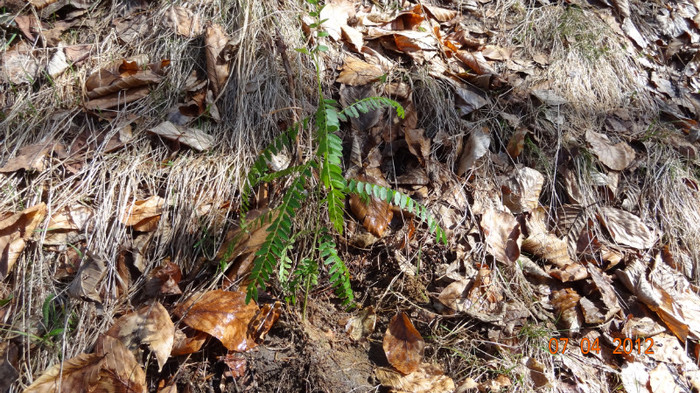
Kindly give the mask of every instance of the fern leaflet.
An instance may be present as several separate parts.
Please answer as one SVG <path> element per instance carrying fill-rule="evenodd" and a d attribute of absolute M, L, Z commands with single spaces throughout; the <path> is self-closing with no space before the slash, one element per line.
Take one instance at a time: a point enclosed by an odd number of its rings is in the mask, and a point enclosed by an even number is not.
<path fill-rule="evenodd" d="M 361 113 L 366 113 L 372 110 L 379 109 L 385 107 L 392 107 L 396 110 L 397 114 L 400 118 L 404 118 L 405 114 L 404 108 L 397 102 L 388 98 L 383 97 L 373 96 L 374 97 L 369 97 L 359 100 L 345 108 L 340 112 L 338 113 L 338 117 L 343 121 L 347 121 L 347 117 L 355 118 L 359 117 Z"/>
<path fill-rule="evenodd" d="M 251 299 L 257 300 L 258 292 L 258 287 L 265 289 L 265 282 L 267 282 L 277 263 L 276 262 L 282 258 L 284 251 L 291 237 L 291 231 L 292 221 L 295 215 L 295 211 L 300 208 L 304 198 L 304 186 L 307 179 L 311 178 L 310 166 L 308 163 L 299 175 L 292 183 L 282 199 L 282 203 L 278 208 L 278 215 L 267 230 L 268 233 L 265 241 L 257 252 L 253 265 L 247 290 L 246 303 Z"/>
<path fill-rule="evenodd" d="M 347 188 L 348 192 L 354 192 L 361 196 L 374 197 L 385 201 L 413 214 L 423 222 L 427 224 L 430 232 L 435 234 L 437 240 L 447 244 L 447 238 L 444 231 L 426 207 L 408 196 L 398 191 L 375 184 L 360 181 L 353 179 L 349 181 Z"/>
<path fill-rule="evenodd" d="M 342 235 L 343 230 L 343 210 L 345 198 L 346 181 L 342 174 L 341 162 L 342 156 L 342 141 L 334 132 L 338 130 L 340 125 L 338 117 L 338 113 L 334 107 L 336 101 L 330 100 L 322 100 L 319 106 L 316 117 L 316 124 L 318 132 L 319 147 L 316 154 L 320 158 L 321 164 L 320 178 L 327 191 L 326 202 L 327 202 L 329 219 L 336 230 Z"/>
<path fill-rule="evenodd" d="M 350 283 L 350 275 L 346 266 L 338 254 L 336 245 L 331 235 L 324 231 L 321 235 L 319 241 L 319 251 L 320 257 L 325 265 L 329 267 L 330 282 L 335 289 L 336 294 L 341 300 L 343 305 L 350 305 L 354 299 L 354 295 Z"/>

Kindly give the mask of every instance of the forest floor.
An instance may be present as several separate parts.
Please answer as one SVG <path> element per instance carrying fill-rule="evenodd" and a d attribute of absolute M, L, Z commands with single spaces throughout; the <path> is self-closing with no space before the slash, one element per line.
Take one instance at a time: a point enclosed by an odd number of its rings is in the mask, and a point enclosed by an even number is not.
<path fill-rule="evenodd" d="M 329 1 L 317 16 L 313 1 L 0 0 L 0 392 L 366 392 L 542 391 L 563 392 L 700 392 L 700 157 L 700 0 L 590 0 Z M 317 110 L 319 92 L 345 106 L 372 95 L 394 99 L 406 111 L 403 119 L 392 109 L 375 109 L 341 125 L 344 177 L 395 188 L 426 207 L 448 236 L 442 244 L 411 206 L 349 197 L 342 234 L 332 237 L 348 272 L 354 300 L 348 308 L 336 294 L 333 274 L 313 250 L 319 224 L 331 228 L 323 201 L 310 192 L 294 218 L 293 238 L 256 302 L 245 303 L 247 281 L 269 226 L 242 226 L 242 194 L 256 157 L 274 138 Z M 279 173 L 313 156 L 314 134 L 302 126 L 297 145 L 270 156 L 266 167 Z M 291 182 L 273 178 L 255 189 L 249 219 L 275 212 Z M 313 56 L 294 49 L 320 47 L 317 76 Z M 313 172 L 310 187 L 323 179 Z"/>

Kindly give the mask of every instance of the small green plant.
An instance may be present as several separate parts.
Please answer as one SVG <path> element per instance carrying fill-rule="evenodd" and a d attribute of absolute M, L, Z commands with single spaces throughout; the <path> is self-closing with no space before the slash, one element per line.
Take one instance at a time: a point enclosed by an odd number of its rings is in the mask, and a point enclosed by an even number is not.
<path fill-rule="evenodd" d="M 296 50 L 311 57 L 315 65 L 318 99 L 318 105 L 314 114 L 296 123 L 276 138 L 261 152 L 248 174 L 246 183 L 242 191 L 241 228 L 250 227 L 253 221 L 246 223 L 245 216 L 249 209 L 254 186 L 282 178 L 292 179 L 276 210 L 276 215 L 268 214 L 254 220 L 271 220 L 264 243 L 256 253 L 247 289 L 247 301 L 258 298 L 258 288 L 265 289 L 276 268 L 279 281 L 288 294 L 287 301 L 296 302 L 295 292 L 301 285 L 305 292 L 305 300 L 311 287 L 317 285 L 320 267 L 325 266 L 336 294 L 346 306 L 352 305 L 354 297 L 350 282 L 350 273 L 339 255 L 333 233 L 342 234 L 344 226 L 344 208 L 347 194 L 354 193 L 367 200 L 372 196 L 401 207 L 425 222 L 438 239 L 446 242 L 445 234 L 425 207 L 404 194 L 385 187 L 355 180 L 346 181 L 342 173 L 342 141 L 336 133 L 340 127 L 340 122 L 356 117 L 371 110 L 387 107 L 393 107 L 399 117 L 404 117 L 404 109 L 398 102 L 382 97 L 371 97 L 360 100 L 345 108 L 341 108 L 335 100 L 325 98 L 322 89 L 319 54 L 328 50 L 326 46 L 319 44 L 319 39 L 328 35 L 321 27 L 323 21 L 320 16 L 323 7 L 318 0 L 306 0 L 314 8 L 308 14 L 316 20 L 309 26 L 315 34 L 315 44 L 311 49 L 303 48 Z M 270 172 L 268 164 L 273 155 L 292 148 L 301 129 L 310 131 L 314 134 L 311 150 L 302 163 L 276 172 Z M 327 212 L 327 217 L 318 214 L 308 230 L 293 231 L 294 219 L 298 210 L 305 204 L 312 200 L 320 201 L 318 212 Z M 312 251 L 293 266 L 294 262 L 289 256 L 301 237 L 312 237 Z M 320 181 L 314 183 L 316 173 Z M 323 223 L 330 222 L 330 227 Z"/>

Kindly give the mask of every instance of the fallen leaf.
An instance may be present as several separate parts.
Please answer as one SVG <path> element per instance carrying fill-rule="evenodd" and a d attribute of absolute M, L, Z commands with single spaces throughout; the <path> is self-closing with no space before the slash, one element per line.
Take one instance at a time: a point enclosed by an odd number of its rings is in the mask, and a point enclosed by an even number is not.
<path fill-rule="evenodd" d="M 187 355 L 198 352 L 201 348 L 209 336 L 203 332 L 197 332 L 194 336 L 190 337 L 178 329 L 175 331 L 173 347 L 170 356 L 178 356 Z"/>
<path fill-rule="evenodd" d="M 9 159 L 4 166 L 0 169 L 0 173 L 9 173 L 21 170 L 33 172 L 41 172 L 46 168 L 45 159 L 48 153 L 55 148 L 55 144 L 52 142 L 45 142 L 25 146 L 20 148 L 16 156 Z"/>
<path fill-rule="evenodd" d="M 528 357 L 525 363 L 527 367 L 530 371 L 530 377 L 533 382 L 536 389 L 551 385 L 545 365 L 533 357 Z"/>
<path fill-rule="evenodd" d="M 23 84 L 29 84 L 35 82 L 39 75 L 39 60 L 35 57 L 35 53 L 29 44 L 22 40 L 8 50 L 3 50 L 0 56 L 2 67 L 0 74 L 1 80 L 5 83 L 16 85 Z"/>
<path fill-rule="evenodd" d="M 351 49 L 358 53 L 362 53 L 364 42 L 362 33 L 353 27 L 342 25 L 341 30 L 343 39 L 348 43 Z"/>
<path fill-rule="evenodd" d="M 78 299 L 92 301 L 102 303 L 102 297 L 100 291 L 102 282 L 107 273 L 105 261 L 101 258 L 97 257 L 88 256 L 88 260 L 82 263 L 78 272 L 68 288 L 68 294 L 73 297 Z"/>
<path fill-rule="evenodd" d="M 153 231 L 157 228 L 159 219 L 163 211 L 164 199 L 156 195 L 143 200 L 136 200 L 121 216 L 120 220 L 122 224 L 133 227 L 134 230 L 142 232 L 149 232 Z"/>
<path fill-rule="evenodd" d="M 179 143 L 190 147 L 198 152 L 211 149 L 215 142 L 213 137 L 196 128 L 180 126 L 174 124 L 168 121 L 166 121 L 150 129 L 149 132 L 169 140 L 175 141 Z"/>
<path fill-rule="evenodd" d="M 425 166 L 430 157 L 430 149 L 431 143 L 430 139 L 425 136 L 425 129 L 405 129 L 404 132 L 406 141 L 410 152 L 417 157 L 421 165 Z"/>
<path fill-rule="evenodd" d="M 144 291 L 147 296 L 170 295 L 178 295 L 182 293 L 178 285 L 182 277 L 182 273 L 178 265 L 167 259 L 159 266 L 152 270 L 149 274 L 149 278 L 145 285 Z"/>
<path fill-rule="evenodd" d="M 374 197 L 370 197 L 369 201 L 365 201 L 358 194 L 351 194 L 349 203 L 351 212 L 361 221 L 365 229 L 377 237 L 382 237 L 387 228 L 388 228 L 393 216 L 393 211 L 391 206 L 386 201 L 380 200 Z"/>
<path fill-rule="evenodd" d="M 146 385 L 146 375 L 134 356 L 119 339 L 106 335 L 102 335 L 98 340 L 95 351 L 95 354 L 103 358 L 102 367 L 99 374 L 99 382 L 91 389 L 87 389 L 87 391 L 105 392 L 123 392 L 144 393 L 148 392 Z"/>
<path fill-rule="evenodd" d="M 102 69 L 90 75 L 85 83 L 85 87 L 87 91 L 87 97 L 91 99 L 108 96 L 112 94 L 126 90 L 125 95 L 129 95 L 128 90 L 132 89 L 160 83 L 163 77 L 150 70 L 140 70 L 136 65 L 136 70 L 131 72 L 123 72 L 124 67 L 133 67 L 134 62 L 128 62 L 124 59 L 122 64 L 116 64 Z"/>
<path fill-rule="evenodd" d="M 622 310 L 617 297 L 616 291 L 612 285 L 612 281 L 610 277 L 595 266 L 588 264 L 587 267 L 591 277 L 601 296 L 601 299 L 607 308 L 608 310 L 605 316 L 605 322 L 611 318 L 616 314 Z"/>
<path fill-rule="evenodd" d="M 355 5 L 353 2 L 346 0 L 331 0 L 326 2 L 320 14 L 320 19 L 323 20 L 322 27 L 328 33 L 330 37 L 337 41 L 341 40 L 342 28 L 343 26 L 347 26 L 347 19 L 355 15 Z"/>
<path fill-rule="evenodd" d="M 573 288 L 566 288 L 556 291 L 552 291 L 551 296 L 551 302 L 558 314 L 558 321 L 561 326 L 566 329 L 569 329 L 569 335 L 576 333 L 580 330 L 582 324 L 579 306 L 580 295 Z"/>
<path fill-rule="evenodd" d="M 525 138 L 530 131 L 525 127 L 518 127 L 513 134 L 509 140 L 507 147 L 507 151 L 509 156 L 514 159 L 518 157 L 523 152 L 524 146 Z"/>
<path fill-rule="evenodd" d="M 175 314 L 182 318 L 183 322 L 194 329 L 208 333 L 221 341 L 228 350 L 240 352 L 244 352 L 257 345 L 248 334 L 248 326 L 258 310 L 258 306 L 252 300 L 249 304 L 245 304 L 246 292 L 233 292 L 218 290 L 214 290 L 201 294 L 194 294 L 175 309 Z"/>
<path fill-rule="evenodd" d="M 433 364 L 423 363 L 413 372 L 407 375 L 403 375 L 393 370 L 385 368 L 379 368 L 374 371 L 377 378 L 382 385 L 391 389 L 391 392 L 401 393 L 405 392 L 418 393 L 451 393 L 455 391 L 455 385 L 453 380 L 449 377 L 445 375 L 441 367 Z"/>
<path fill-rule="evenodd" d="M 143 98 L 147 97 L 150 92 L 150 88 L 146 86 L 146 87 L 133 88 L 128 90 L 125 92 L 117 92 L 101 97 L 91 99 L 84 104 L 85 109 L 91 111 L 98 110 L 102 111 L 113 108 L 125 105 L 129 103 L 134 102 Z M 104 113 L 100 112 L 103 116 Z"/>
<path fill-rule="evenodd" d="M 383 339 L 383 349 L 390 364 L 403 374 L 409 374 L 417 370 L 421 362 L 425 346 L 425 342 L 418 331 L 415 328 L 406 314 L 402 312 L 396 314 L 391 320 Z"/>
<path fill-rule="evenodd" d="M 493 45 L 486 45 L 482 51 L 484 58 L 491 60 L 501 61 L 505 61 L 510 59 L 512 55 L 514 50 Z"/>
<path fill-rule="evenodd" d="M 248 325 L 248 336 L 257 344 L 261 344 L 264 340 L 266 335 L 278 319 L 281 313 L 282 303 L 278 301 L 273 304 L 265 304 L 258 311 L 255 316 Z"/>
<path fill-rule="evenodd" d="M 107 335 L 117 338 L 129 349 L 133 351 L 137 350 L 139 345 L 143 344 L 147 344 L 156 357 L 160 372 L 169 357 L 173 346 L 175 328 L 167 310 L 157 301 L 152 304 L 141 307 L 138 311 L 131 313 L 117 319 L 112 327 L 107 331 Z"/>
<path fill-rule="evenodd" d="M 369 336 L 374 331 L 376 323 L 377 316 L 373 306 L 370 306 L 365 308 L 356 315 L 348 319 L 347 323 L 345 325 L 345 331 L 353 341 L 358 341 L 365 337 Z"/>
<path fill-rule="evenodd" d="M 381 68 L 373 64 L 370 64 L 353 56 L 346 56 L 342 67 L 336 82 L 352 86 L 358 86 L 367 84 L 378 80 L 384 73 Z"/>
<path fill-rule="evenodd" d="M 601 134 L 588 130 L 586 133 L 586 140 L 589 144 L 593 152 L 604 165 L 613 170 L 621 171 L 627 168 L 634 160 L 636 156 L 634 150 L 630 145 L 625 142 L 620 142 L 614 145 L 606 135 Z"/>
<path fill-rule="evenodd" d="M 476 161 L 488 152 L 491 140 L 489 128 L 485 128 L 479 129 L 473 129 L 459 158 L 456 172 L 458 176 L 462 176 L 469 170 L 470 170 Z"/>
<path fill-rule="evenodd" d="M 207 76 L 214 96 L 218 96 L 226 83 L 230 73 L 230 61 L 233 49 L 230 39 L 226 34 L 224 28 L 218 24 L 213 24 L 207 27 L 205 35 L 205 48 Z"/>
<path fill-rule="evenodd" d="M 625 362 L 620 371 L 620 378 L 623 386 L 626 392 L 641 392 L 648 393 L 647 385 L 649 380 L 649 375 L 647 369 L 643 363 L 639 362 Z"/>
<path fill-rule="evenodd" d="M 431 17 L 440 22 L 447 22 L 453 19 L 458 15 L 458 11 L 448 9 L 441 7 L 429 4 L 422 4 L 422 6 L 427 12 Z"/>
<path fill-rule="evenodd" d="M 246 359 L 239 354 L 235 353 L 229 353 L 225 355 L 223 361 L 229 368 L 232 378 L 238 378 L 244 375 L 246 371 L 247 365 Z"/>
<path fill-rule="evenodd" d="M 539 198 L 544 182 L 544 176 L 534 169 L 527 167 L 521 167 L 514 170 L 513 174 L 501 188 L 503 195 L 503 203 L 515 214 L 526 212 L 536 209 L 539 205 Z"/>
<path fill-rule="evenodd" d="M 38 226 L 43 220 L 46 214 L 47 207 L 43 202 L 39 204 L 26 209 L 21 212 L 10 215 L 10 216 L 0 220 L 0 280 L 4 280 L 8 276 L 17 260 L 24 249 L 27 241 L 31 237 Z"/>
<path fill-rule="evenodd" d="M 170 8 L 168 16 L 169 22 L 176 33 L 182 36 L 190 38 L 194 38 L 202 34 L 203 30 L 201 17 L 198 15 L 194 15 L 192 11 L 182 6 L 174 6 Z"/>
<path fill-rule="evenodd" d="M 663 363 L 659 363 L 656 368 L 649 372 L 649 387 L 651 388 L 651 392 L 679 393 L 687 391 L 676 383 L 677 376 L 669 371 L 669 366 Z"/>
<path fill-rule="evenodd" d="M 531 94 L 544 104 L 551 106 L 558 106 L 568 104 L 568 100 L 567 100 L 551 90 L 545 89 L 537 89 L 531 91 Z"/>
<path fill-rule="evenodd" d="M 76 204 L 72 206 L 66 206 L 51 216 L 44 240 L 45 245 L 56 244 L 54 245 L 67 244 L 72 235 L 76 237 L 82 235 L 78 232 L 87 228 L 90 220 L 93 216 L 93 210 L 86 206 Z"/>
<path fill-rule="evenodd" d="M 520 255 L 520 250 L 521 236 L 520 225 L 512 214 L 493 209 L 489 209 L 482 215 L 480 224 L 485 236 L 484 241 L 486 245 L 486 251 L 495 257 L 498 261 L 509 264 L 514 263 Z"/>
<path fill-rule="evenodd" d="M 230 279 L 235 280 L 246 275 L 250 270 L 257 251 L 265 241 L 267 236 L 267 230 L 275 218 L 277 214 L 276 210 L 271 213 L 267 208 L 250 210 L 245 220 L 247 221 L 245 228 L 235 227 L 227 232 L 225 239 L 216 256 L 217 261 L 227 263 L 233 261 L 230 272 L 227 275 Z"/>
<path fill-rule="evenodd" d="M 605 227 L 615 242 L 619 244 L 643 250 L 653 247 L 657 239 L 639 217 L 622 210 L 606 206 L 599 208 L 597 217 L 600 224 Z"/>
<path fill-rule="evenodd" d="M 104 356 L 97 354 L 81 354 L 75 357 L 54 365 L 47 370 L 27 388 L 22 393 L 40 393 L 57 392 L 61 393 L 86 392 L 90 391 L 98 382 L 100 377 L 99 374 L 104 360 Z"/>

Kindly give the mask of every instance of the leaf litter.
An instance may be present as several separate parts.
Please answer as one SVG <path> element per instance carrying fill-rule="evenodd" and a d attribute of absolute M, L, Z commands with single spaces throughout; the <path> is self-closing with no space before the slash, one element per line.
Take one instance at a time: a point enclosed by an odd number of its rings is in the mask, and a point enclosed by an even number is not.
<path fill-rule="evenodd" d="M 444 249 L 427 240 L 421 227 L 382 201 L 350 199 L 346 218 L 351 234 L 345 247 L 355 289 L 364 295 L 363 312 L 332 307 L 323 287 L 309 292 L 309 328 L 293 307 L 282 307 L 280 287 L 270 287 L 264 304 L 245 305 L 235 283 L 246 280 L 252 258 L 266 235 L 266 224 L 237 229 L 238 191 L 256 150 L 288 125 L 290 109 L 312 107 L 309 66 L 296 58 L 283 71 L 271 41 L 281 37 L 291 49 L 305 45 L 294 13 L 268 13 L 284 5 L 262 2 L 260 9 L 234 1 L 239 12 L 222 13 L 211 3 L 162 7 L 135 3 L 110 11 L 100 3 L 36 1 L 21 9 L 9 2 L 11 38 L 3 42 L 0 103 L 4 133 L 0 155 L 0 269 L 0 316 L 12 335 L 5 341 L 22 356 L 9 356 L 7 371 L 15 390 L 44 391 L 65 391 L 125 389 L 129 391 L 194 389 L 212 380 L 192 368 L 220 364 L 222 385 L 277 392 L 286 369 L 311 370 L 305 378 L 326 391 L 350 391 L 369 383 L 397 391 L 501 390 L 522 382 L 524 389 L 612 391 L 618 382 L 626 389 L 683 391 L 700 386 L 697 365 L 700 213 L 697 208 L 697 89 L 697 4 L 681 0 L 656 9 L 651 3 L 619 1 L 568 5 L 490 1 L 397 4 L 397 8 L 345 0 L 328 2 L 322 13 L 329 52 L 322 57 L 326 91 L 345 105 L 376 93 L 395 97 L 408 111 L 402 123 L 377 110 L 340 133 L 357 150 L 356 172 L 397 188 L 430 207 L 450 228 L 450 246 Z M 16 321 L 35 321 L 44 301 L 62 290 L 66 292 L 65 335 L 40 337 L 41 331 Z M 613 355 L 615 339 L 654 339 L 654 355 L 635 350 Z M 554 357 L 545 347 L 555 337 L 570 337 L 568 352 Z M 584 338 L 602 347 L 602 353 L 576 357 Z M 284 185 L 273 183 L 257 201 L 271 201 Z M 359 249 L 352 246 L 364 230 L 378 236 Z M 381 340 L 387 359 L 370 359 L 371 347 Z M 270 341 L 293 352 L 284 359 L 264 345 Z M 307 382 L 292 379 L 285 390 L 301 391 Z M 352 376 L 327 364 L 351 364 Z M 60 268 L 59 257 L 70 261 L 70 269 Z"/>

